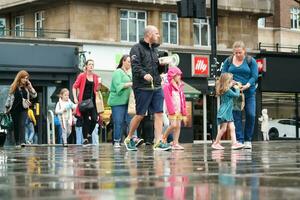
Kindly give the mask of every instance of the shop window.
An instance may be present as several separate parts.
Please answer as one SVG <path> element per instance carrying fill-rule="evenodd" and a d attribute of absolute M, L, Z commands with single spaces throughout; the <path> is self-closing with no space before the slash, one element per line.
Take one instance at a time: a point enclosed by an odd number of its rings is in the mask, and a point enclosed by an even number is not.
<path fill-rule="evenodd" d="M 6 24 L 5 18 L 0 18 L 0 36 L 5 36 L 5 32 Z"/>
<path fill-rule="evenodd" d="M 194 34 L 193 32 L 194 41 L 194 45 L 205 46 L 210 46 L 210 27 L 209 20 L 207 19 L 194 19 L 193 22 L 193 26 Z"/>
<path fill-rule="evenodd" d="M 267 109 L 269 118 L 269 130 L 268 132 L 271 139 L 296 138 L 296 102 L 296 98 L 295 93 L 280 93 L 262 92 L 262 109 Z M 260 116 L 262 113 L 257 114 Z"/>
<path fill-rule="evenodd" d="M 266 24 L 266 18 L 259 18 L 258 21 L 258 27 L 260 28 L 264 28 Z"/>
<path fill-rule="evenodd" d="M 16 16 L 15 19 L 15 36 L 18 37 L 23 37 L 24 35 L 24 16 Z"/>
<path fill-rule="evenodd" d="M 120 40 L 123 42 L 138 42 L 143 36 L 146 24 L 146 12 L 144 11 L 121 10 L 120 10 L 120 36 L 121 36 Z"/>
<path fill-rule="evenodd" d="M 0 85 L 0 95 L 1 93 L 0 98 L 0 112 L 4 112 L 5 110 L 5 105 L 8 94 L 10 87 L 9 85 Z"/>
<path fill-rule="evenodd" d="M 293 8 L 291 9 L 290 10 L 290 15 L 291 29 L 295 29 L 300 30 L 300 8 Z"/>
<path fill-rule="evenodd" d="M 37 12 L 34 14 L 35 18 L 35 37 L 44 37 L 44 19 L 45 21 L 44 15 L 44 11 L 41 11 Z"/>
<path fill-rule="evenodd" d="M 163 43 L 168 44 L 178 44 L 178 21 L 177 14 L 175 13 L 162 13 L 162 17 L 163 35 Z"/>

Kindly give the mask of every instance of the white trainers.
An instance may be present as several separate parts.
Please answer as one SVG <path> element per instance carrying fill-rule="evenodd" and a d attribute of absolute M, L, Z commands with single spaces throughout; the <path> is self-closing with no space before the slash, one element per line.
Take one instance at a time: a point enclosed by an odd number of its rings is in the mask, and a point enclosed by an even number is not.
<path fill-rule="evenodd" d="M 119 142 L 115 142 L 114 144 L 114 148 L 120 148 L 121 146 Z"/>
<path fill-rule="evenodd" d="M 252 149 L 252 143 L 250 141 L 246 141 L 245 143 L 244 141 L 244 148 L 247 149 Z"/>

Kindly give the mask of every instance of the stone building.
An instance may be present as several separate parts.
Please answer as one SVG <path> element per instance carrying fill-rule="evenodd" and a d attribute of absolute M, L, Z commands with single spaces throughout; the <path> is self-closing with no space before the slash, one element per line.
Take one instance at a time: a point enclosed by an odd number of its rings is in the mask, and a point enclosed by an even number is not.
<path fill-rule="evenodd" d="M 209 116 L 211 99 L 208 94 L 209 60 L 211 46 L 210 29 L 210 16 L 205 19 L 178 18 L 176 0 L 0 0 L 0 41 L 6 45 L 17 44 L 27 45 L 24 54 L 20 53 L 18 60 L 22 60 L 22 56 L 29 57 L 28 53 L 37 46 L 51 46 L 55 48 L 63 46 L 70 47 L 69 51 L 76 49 L 75 53 L 94 59 L 95 63 L 95 68 L 102 77 L 105 85 L 109 86 L 111 74 L 116 67 L 116 63 L 122 54 L 129 53 L 130 47 L 141 38 L 146 25 L 150 24 L 158 27 L 161 35 L 161 49 L 171 53 L 179 53 L 181 58 L 180 66 L 183 71 L 183 78 L 186 83 L 197 89 L 196 96 L 191 96 L 188 102 L 190 121 L 191 132 L 185 134 L 189 141 L 195 139 L 206 139 L 205 133 L 209 133 L 209 125 L 212 121 Z M 239 40 L 244 41 L 250 53 L 257 53 L 259 34 L 257 23 L 257 19 L 272 16 L 274 12 L 274 0 L 218 0 L 218 18 L 217 37 L 218 59 L 222 60 L 232 52 L 231 47 L 234 41 Z M 41 110 L 45 113 L 54 106 L 54 102 L 42 100 L 62 87 L 71 87 L 72 77 L 77 73 L 76 69 L 69 71 L 72 75 L 58 81 L 58 75 L 42 83 L 37 80 L 44 76 L 43 65 L 48 66 L 43 56 L 45 56 L 51 60 L 57 60 L 57 55 L 45 50 L 44 55 L 39 58 L 34 57 L 32 65 L 39 61 L 39 68 L 34 69 L 42 73 L 36 75 L 36 84 L 40 89 L 41 95 L 39 101 L 45 107 Z M 8 88 L 7 84 L 13 79 L 16 67 L 4 68 L 0 68 L 7 73 L 0 81 L 0 88 Z M 206 72 L 198 75 L 195 70 L 197 59 L 205 59 Z M 210 11 L 210 0 L 206 0 L 207 15 Z M 10 67 L 21 63 L 14 63 L 15 59 L 9 59 Z M 28 65 L 27 71 L 31 72 L 32 68 Z M 0 59 L 0 66 L 4 65 Z M 3 47 L 0 51 L 6 52 Z M 31 50 L 26 51 L 27 47 Z M 55 66 L 60 64 L 56 62 Z"/>
<path fill-rule="evenodd" d="M 264 18 L 260 18 L 258 22 L 258 42 L 260 42 L 262 47 L 260 48 L 271 51 L 290 52 L 299 52 L 300 50 L 300 1 L 296 0 L 274 0 L 274 6 L 275 12 L 274 16 Z"/>

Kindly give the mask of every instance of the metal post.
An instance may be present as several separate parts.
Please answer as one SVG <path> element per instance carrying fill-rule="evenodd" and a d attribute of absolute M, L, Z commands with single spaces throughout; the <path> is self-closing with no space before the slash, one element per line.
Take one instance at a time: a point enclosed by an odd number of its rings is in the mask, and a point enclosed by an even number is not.
<path fill-rule="evenodd" d="M 206 94 L 203 94 L 203 139 L 205 143 L 207 140 L 207 116 L 208 118 L 207 113 L 207 99 Z"/>
<path fill-rule="evenodd" d="M 216 78 L 216 70 L 217 46 L 217 41 L 216 33 L 217 21 L 216 17 L 218 16 L 217 13 L 217 0 L 211 0 L 211 57 L 210 61 L 211 67 L 211 78 Z M 214 96 L 212 99 L 211 113 L 212 127 L 212 139 L 214 139 L 216 137 L 217 133 L 217 124 L 216 120 L 217 110 L 217 100 Z"/>
<path fill-rule="evenodd" d="M 295 94 L 295 99 L 296 103 L 295 101 L 296 106 L 295 113 L 296 111 L 295 115 L 296 113 L 295 117 L 296 115 L 296 125 L 295 123 L 296 127 L 295 125 L 296 129 L 296 138 L 298 141 L 299 137 L 299 111 L 298 107 L 299 105 L 298 101 L 299 101 L 298 97 L 298 93 Z"/>

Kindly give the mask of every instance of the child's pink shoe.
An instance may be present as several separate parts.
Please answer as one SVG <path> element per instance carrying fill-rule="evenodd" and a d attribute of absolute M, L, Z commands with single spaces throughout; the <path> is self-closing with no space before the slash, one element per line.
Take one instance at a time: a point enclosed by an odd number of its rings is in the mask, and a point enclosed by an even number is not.
<path fill-rule="evenodd" d="M 244 144 L 241 144 L 237 142 L 231 146 L 232 151 L 233 150 L 237 150 L 242 149 L 244 148 Z"/>
<path fill-rule="evenodd" d="M 172 150 L 184 150 L 184 147 L 178 144 L 173 144 L 172 146 Z"/>
<path fill-rule="evenodd" d="M 224 150 L 225 148 L 223 146 L 218 143 L 213 143 L 211 147 L 216 150 Z"/>

